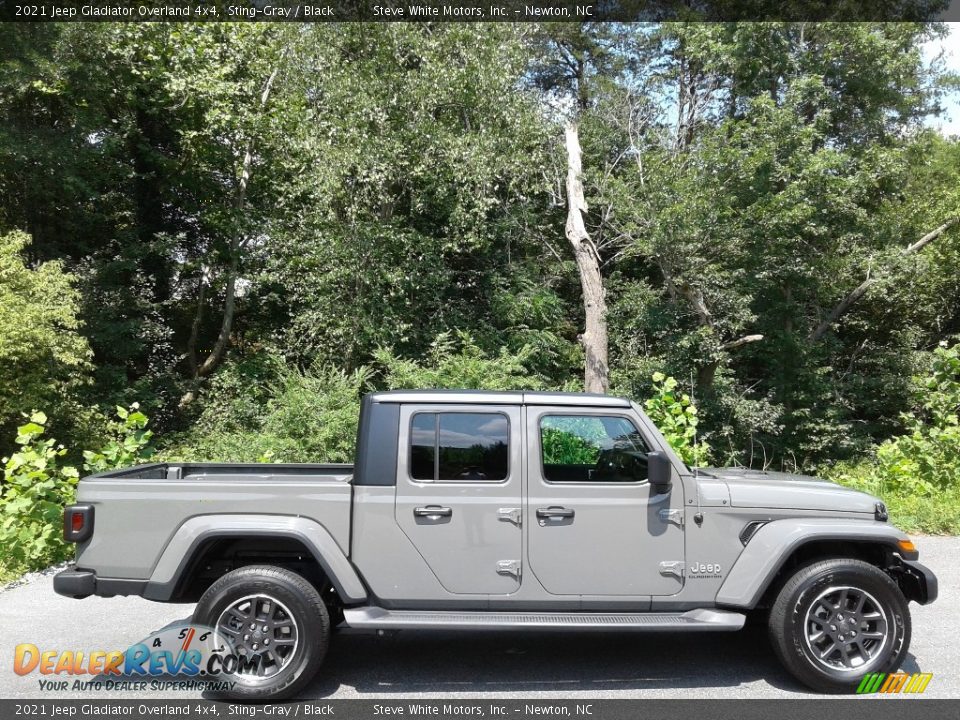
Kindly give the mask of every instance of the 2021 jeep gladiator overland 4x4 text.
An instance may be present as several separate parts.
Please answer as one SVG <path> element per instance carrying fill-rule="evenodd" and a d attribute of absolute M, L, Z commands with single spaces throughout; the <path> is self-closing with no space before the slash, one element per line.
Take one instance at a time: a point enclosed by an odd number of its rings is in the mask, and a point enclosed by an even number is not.
<path fill-rule="evenodd" d="M 245 656 L 259 658 L 252 670 L 237 672 L 232 697 L 263 699 L 293 696 L 308 683 L 324 659 L 333 623 L 372 629 L 522 629 L 636 631 L 733 631 L 742 628 L 748 613 L 766 613 L 774 651 L 796 679 L 820 691 L 851 691 L 865 674 L 896 669 L 907 652 L 911 632 L 908 602 L 928 603 L 936 598 L 937 584 L 908 537 L 887 522 L 885 506 L 875 497 L 811 478 L 739 469 L 690 471 L 638 406 L 625 399 L 596 395 L 467 391 L 400 391 L 367 395 L 362 404 L 355 465 L 153 464 L 91 476 L 80 482 L 77 504 L 65 509 L 65 536 L 78 544 L 75 565 L 55 576 L 55 590 L 70 597 L 136 595 L 162 602 L 197 602 L 193 621 L 214 628 Z"/>

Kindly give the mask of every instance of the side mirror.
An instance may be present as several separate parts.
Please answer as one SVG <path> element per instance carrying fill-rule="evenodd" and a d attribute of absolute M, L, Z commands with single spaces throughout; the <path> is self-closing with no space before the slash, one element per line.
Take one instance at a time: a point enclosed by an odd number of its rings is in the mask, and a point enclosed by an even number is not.
<path fill-rule="evenodd" d="M 653 451 L 648 454 L 647 459 L 649 481 L 657 493 L 665 493 L 669 491 L 672 481 L 672 465 L 668 457 L 662 451 Z"/>

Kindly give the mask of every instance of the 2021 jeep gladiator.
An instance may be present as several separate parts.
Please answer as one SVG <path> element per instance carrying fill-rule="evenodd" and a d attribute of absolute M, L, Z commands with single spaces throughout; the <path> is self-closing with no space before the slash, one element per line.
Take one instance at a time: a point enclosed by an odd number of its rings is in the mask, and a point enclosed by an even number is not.
<path fill-rule="evenodd" d="M 83 478 L 76 503 L 65 510 L 64 536 L 78 544 L 75 565 L 55 576 L 55 590 L 70 597 L 136 595 L 162 602 L 197 602 L 193 621 L 215 628 L 244 654 L 260 660 L 251 672 L 238 672 L 232 697 L 263 699 L 293 696 L 308 683 L 323 661 L 333 625 L 375 629 L 525 629 L 635 631 L 736 631 L 750 613 L 765 613 L 775 652 L 795 678 L 818 691 L 850 691 L 865 674 L 897 669 L 908 649 L 911 631 L 908 601 L 931 603 L 937 595 L 936 577 L 920 563 L 911 539 L 887 522 L 886 508 L 877 498 L 816 479 L 742 469 L 690 471 L 638 406 L 626 399 L 596 395 L 470 391 L 401 391 L 368 395 L 362 403 L 355 465 L 153 464 Z"/>

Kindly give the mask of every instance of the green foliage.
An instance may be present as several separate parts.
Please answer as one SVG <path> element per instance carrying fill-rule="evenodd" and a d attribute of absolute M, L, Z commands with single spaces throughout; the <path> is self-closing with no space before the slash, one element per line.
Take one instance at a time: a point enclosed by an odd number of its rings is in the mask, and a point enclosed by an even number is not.
<path fill-rule="evenodd" d="M 91 368 L 91 353 L 86 340 L 79 334 L 80 324 L 78 317 L 79 292 L 73 286 L 74 277 L 64 272 L 60 262 L 44 263 L 32 268 L 27 265 L 24 254 L 30 247 L 30 238 L 22 232 L 0 235 L 0 428 L 7 429 L 20 414 L 35 406 L 46 407 L 69 427 L 71 411 L 77 410 L 79 393 L 88 379 Z M 0 449 L 10 448 L 0 443 Z"/>
<path fill-rule="evenodd" d="M 918 533 L 960 535 L 960 490 L 952 488 L 932 498 L 927 498 L 907 493 L 889 494 L 884 497 L 887 505 L 891 521 L 905 531 Z"/>
<path fill-rule="evenodd" d="M 417 388 L 455 388 L 497 390 L 531 390 L 546 389 L 548 384 L 546 380 L 529 369 L 532 351 L 528 346 L 514 352 L 502 347 L 496 355 L 486 354 L 468 334 L 460 332 L 454 339 L 449 333 L 442 333 L 431 344 L 422 362 L 400 358 L 390 350 L 381 347 L 374 354 L 374 366 L 382 377 L 382 383 L 386 389 Z"/>
<path fill-rule="evenodd" d="M 856 462 L 847 462 L 823 468 L 821 472 L 823 477 L 841 484 L 882 498 L 888 509 L 890 522 L 906 531 L 930 534 L 960 534 L 960 488 L 954 486 L 929 495 L 914 492 L 911 488 L 912 483 L 901 483 L 895 486 L 874 457 Z"/>
<path fill-rule="evenodd" d="M 544 464 L 571 464 L 592 465 L 596 463 L 598 455 L 597 446 L 592 444 L 579 434 L 575 434 L 564 429 L 553 427 L 543 427 L 541 431 L 541 444 Z"/>
<path fill-rule="evenodd" d="M 18 427 L 15 441 L 19 449 L 1 460 L 4 465 L 0 499 L 0 544 L 4 548 L 0 563 L 8 568 L 38 569 L 65 559 L 69 554 L 69 548 L 62 538 L 62 509 L 73 500 L 79 475 L 74 467 L 61 464 L 67 450 L 53 438 L 43 439 L 47 418 L 44 413 L 35 411 L 28 416 L 28 422 Z"/>
<path fill-rule="evenodd" d="M 957 331 L 960 305 L 960 226 L 952 226 L 916 254 L 903 249 L 956 215 L 960 204 L 960 144 L 922 127 L 956 80 L 924 61 L 923 46 L 945 32 L 938 23 L 687 23 L 653 24 L 342 24 L 338 25 L 57 23 L 12 25 L 0 35 L 0 455 L 22 412 L 44 407 L 53 433 L 74 450 L 102 446 L 107 420 L 93 407 L 141 403 L 166 451 L 190 459 L 349 459 L 359 393 L 392 387 L 579 388 L 583 294 L 565 234 L 563 120 L 579 115 L 588 227 L 601 259 L 609 316 L 611 374 L 615 393 L 646 398 L 652 372 L 695 381 L 699 416 L 688 411 L 678 390 L 656 382 L 651 411 L 687 461 L 731 462 L 805 470 L 870 454 L 869 475 L 928 497 L 947 496 L 953 429 L 915 399 L 910 379 L 932 356 L 924 351 Z M 177 404 L 221 330 L 231 278 L 241 278 L 223 366 L 202 380 L 194 406 Z M 88 464 L 105 466 L 140 453 L 135 429 L 112 424 L 112 443 Z M 831 311 L 868 277 L 877 282 L 819 334 Z M 698 417 L 704 449 L 689 446 Z M 275 72 L 269 103 L 260 103 L 266 81 Z"/>
<path fill-rule="evenodd" d="M 904 490 L 912 494 L 928 497 L 951 488 L 960 488 L 960 425 L 957 420 L 960 409 L 960 344 L 948 349 L 944 343 L 934 353 L 930 374 L 923 378 L 915 378 L 917 407 L 914 412 L 902 416 L 906 433 L 881 444 L 876 453 L 877 471 L 886 486 L 895 491 Z"/>
<path fill-rule="evenodd" d="M 148 461 L 153 453 L 150 442 L 154 432 L 147 429 L 149 419 L 139 409 L 139 403 L 133 403 L 129 409 L 118 406 L 116 412 L 118 420 L 110 423 L 108 429 L 111 437 L 105 446 L 98 451 L 83 451 L 84 462 L 84 469 L 91 474 L 134 465 Z"/>
<path fill-rule="evenodd" d="M 653 395 L 645 401 L 644 406 L 647 413 L 663 434 L 670 445 L 686 464 L 693 466 L 700 466 L 707 463 L 710 455 L 710 446 L 698 441 L 697 432 L 699 421 L 697 409 L 688 394 L 677 391 L 678 383 L 673 377 L 668 377 L 658 371 L 652 375 L 653 387 Z"/>
<path fill-rule="evenodd" d="M 364 367 L 349 373 L 330 367 L 320 367 L 311 372 L 292 370 L 284 376 L 267 408 L 267 414 L 262 430 L 269 442 L 266 450 L 275 461 L 298 461 L 352 463 L 362 391 L 368 381 L 369 373 Z"/>
<path fill-rule="evenodd" d="M 914 377 L 915 406 L 913 411 L 902 416 L 905 433 L 884 442 L 876 450 L 874 457 L 861 465 L 843 467 L 834 473 L 839 481 L 867 489 L 883 496 L 890 494 L 923 498 L 935 498 L 945 492 L 960 490 L 960 347 L 959 343 L 949 348 L 945 342 L 933 351 L 929 370 L 926 375 Z"/>
<path fill-rule="evenodd" d="M 531 373 L 524 363 L 529 357 L 526 350 L 513 354 L 504 350 L 492 357 L 483 352 L 467 335 L 458 336 L 458 342 L 444 334 L 435 340 L 424 362 L 403 359 L 387 349 L 377 350 L 371 367 L 361 367 L 349 373 L 335 367 L 319 365 L 302 370 L 267 351 L 228 365 L 211 384 L 209 392 L 200 400 L 204 406 L 191 431 L 168 438 L 162 456 L 197 461 L 352 462 L 361 395 L 375 389 L 420 388 L 468 388 L 498 390 L 545 388 L 543 379 Z"/>
<path fill-rule="evenodd" d="M 540 262 L 544 249 L 530 231 L 545 222 L 539 211 L 547 201 L 541 169 L 547 164 L 545 132 L 534 98 L 517 90 L 526 62 L 525 34 L 515 26 L 445 23 L 432 28 L 396 23 L 340 26 L 333 32 L 319 25 L 304 32 L 298 73 L 291 71 L 289 88 L 307 105 L 290 161 L 297 168 L 292 190 L 298 200 L 285 208 L 254 293 L 281 298 L 290 312 L 284 346 L 297 362 L 308 365 L 318 357 L 350 369 L 370 362 L 377 347 L 390 347 L 403 357 L 416 357 L 441 333 L 464 327 L 486 351 L 540 342 L 542 361 L 564 371 L 573 344 L 565 301 L 557 313 L 558 297 L 543 282 Z M 504 289 L 533 296 L 520 312 L 510 312 Z M 350 312 L 343 312 L 344 298 L 349 298 Z"/>
<path fill-rule="evenodd" d="M 286 365 L 274 356 L 265 356 L 241 365 L 225 368 L 213 390 L 213 397 L 189 432 L 168 438 L 161 456 L 165 459 L 180 459 L 190 461 L 255 462 L 352 462 L 361 396 L 370 379 L 369 369 L 361 368 L 350 373 L 325 365 L 303 370 Z"/>
<path fill-rule="evenodd" d="M 69 450 L 52 438 L 44 438 L 47 422 L 46 413 L 35 411 L 28 417 L 28 422 L 18 427 L 15 442 L 19 449 L 1 460 L 4 465 L 3 480 L 0 484 L 0 547 L 4 548 L 0 560 L 0 575 L 15 575 L 26 571 L 40 569 L 68 558 L 73 549 L 62 540 L 62 514 L 64 506 L 73 502 L 79 474 L 76 468 L 64 462 Z M 103 447 L 96 451 L 84 451 L 85 470 L 92 473 L 129 466 L 148 460 L 151 454 L 149 443 L 153 433 L 146 429 L 149 421 L 135 402 L 129 409 L 117 408 L 117 421 L 109 424 L 109 435 Z"/>
<path fill-rule="evenodd" d="M 590 207 L 612 208 L 596 231 L 619 240 L 611 295 L 611 353 L 616 381 L 638 389 L 653 366 L 682 379 L 694 374 L 705 423 L 702 429 L 724 460 L 810 469 L 826 459 L 851 458 L 898 430 L 898 414 L 909 404 L 909 360 L 916 348 L 936 343 L 957 316 L 957 233 L 954 229 L 918 254 L 904 256 L 904 248 L 958 213 L 956 143 L 918 129 L 943 90 L 940 78 L 920 61 L 919 46 L 943 31 L 937 24 L 670 24 L 650 29 L 629 53 L 651 61 L 597 96 L 596 107 L 581 124 Z M 879 281 L 834 323 L 815 334 L 829 312 L 868 276 Z M 680 108 L 649 103 L 660 92 L 679 99 Z"/>
<path fill-rule="evenodd" d="M 529 356 L 526 348 L 515 354 L 503 350 L 495 355 L 485 353 L 463 332 L 454 339 L 444 333 L 433 342 L 423 361 L 402 358 L 384 347 L 376 351 L 373 364 L 350 373 L 324 366 L 302 370 L 267 352 L 227 365 L 211 386 L 209 394 L 200 400 L 205 406 L 190 432 L 167 438 L 161 457 L 170 460 L 240 462 L 352 462 L 361 395 L 369 391 L 418 388 L 507 390 L 576 390 L 573 380 L 566 386 L 551 385 L 528 368 Z M 675 393 L 677 382 L 658 373 L 654 375 L 654 395 L 646 404 L 647 411 L 685 462 L 703 464 L 708 459 L 710 447 L 702 443 L 694 446 L 697 411 L 686 394 Z M 603 428 L 588 424 L 571 433 L 546 427 L 543 438 L 549 457 L 582 458 L 585 463 L 596 462 L 597 446 L 589 442 L 592 433 L 605 438 Z"/>
<path fill-rule="evenodd" d="M 544 464 L 568 464 L 594 465 L 598 460 L 601 448 L 609 442 L 609 436 L 603 425 L 596 418 L 555 416 L 542 419 L 541 440 Z"/>

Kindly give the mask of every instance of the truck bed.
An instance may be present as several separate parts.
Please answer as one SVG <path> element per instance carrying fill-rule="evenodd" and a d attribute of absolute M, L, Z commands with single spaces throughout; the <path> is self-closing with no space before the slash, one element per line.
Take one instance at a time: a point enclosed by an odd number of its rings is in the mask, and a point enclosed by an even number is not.
<path fill-rule="evenodd" d="M 84 478 L 79 485 L 77 503 L 93 505 L 94 511 L 94 531 L 92 537 L 78 547 L 77 568 L 95 568 L 102 577 L 145 580 L 150 578 L 170 540 L 185 523 L 199 516 L 259 514 L 307 518 L 321 525 L 333 538 L 346 555 L 349 551 L 353 465 L 343 464 L 297 464 L 156 463 L 101 473 Z M 123 552 L 118 552 L 115 544 L 118 538 L 123 538 Z"/>

